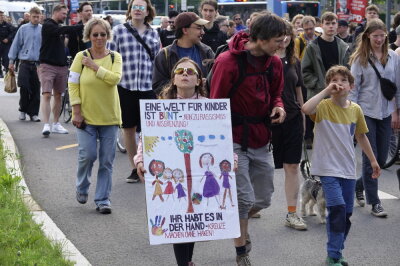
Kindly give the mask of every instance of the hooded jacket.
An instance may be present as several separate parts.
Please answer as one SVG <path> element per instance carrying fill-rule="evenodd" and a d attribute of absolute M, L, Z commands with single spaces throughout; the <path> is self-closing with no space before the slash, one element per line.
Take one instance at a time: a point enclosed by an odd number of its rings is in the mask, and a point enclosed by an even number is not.
<path fill-rule="evenodd" d="M 204 27 L 204 31 L 205 33 L 202 38 L 202 43 L 203 43 L 211 47 L 214 52 L 216 52 L 217 48 L 222 45 L 226 44 L 227 36 L 226 34 L 219 29 L 219 26 L 217 22 L 214 22 L 213 26 L 210 30 Z"/>
<path fill-rule="evenodd" d="M 268 117 L 274 107 L 283 107 L 281 96 L 284 84 L 282 63 L 279 57 L 275 56 L 265 56 L 265 62 L 260 70 L 253 60 L 256 57 L 250 56 L 244 45 L 249 41 L 249 35 L 245 32 L 238 32 L 229 44 L 229 50 L 219 55 L 214 64 L 213 69 L 213 75 L 211 83 L 211 89 L 210 98 L 228 98 L 229 93 L 239 76 L 239 68 L 237 62 L 237 58 L 241 53 L 246 53 L 246 73 L 253 73 L 267 70 L 272 63 L 273 67 L 273 79 L 270 85 L 265 75 L 247 76 L 237 89 L 235 94 L 231 97 L 231 109 L 232 113 L 237 113 L 243 116 L 256 117 Z M 264 123 L 258 123 L 256 124 L 249 124 L 249 130 L 248 147 L 256 149 L 264 146 L 268 144 L 270 140 L 270 130 L 266 127 Z M 238 125 L 233 127 L 233 139 L 234 143 L 241 144 L 243 129 L 243 125 Z"/>

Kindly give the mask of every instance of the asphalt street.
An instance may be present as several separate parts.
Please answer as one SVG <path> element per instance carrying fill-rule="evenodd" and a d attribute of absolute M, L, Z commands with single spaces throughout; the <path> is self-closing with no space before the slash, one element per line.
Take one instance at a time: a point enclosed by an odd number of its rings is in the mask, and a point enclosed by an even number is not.
<path fill-rule="evenodd" d="M 91 263 L 96 266 L 109 265 L 175 265 L 172 245 L 149 246 L 147 231 L 144 185 L 140 184 L 127 184 L 124 179 L 131 172 L 126 155 L 117 151 L 114 168 L 112 196 L 113 213 L 109 216 L 96 213 L 93 200 L 97 169 L 93 169 L 92 185 L 89 196 L 89 201 L 85 206 L 77 203 L 75 197 L 75 178 L 77 166 L 77 147 L 58 149 L 76 143 L 75 131 L 71 124 L 64 125 L 71 132 L 67 135 L 51 134 L 50 138 L 42 138 L 41 131 L 44 124 L 18 120 L 18 109 L 19 93 L 9 95 L 3 92 L 3 79 L 0 79 L 0 116 L 8 126 L 20 151 L 24 176 L 33 197 L 65 234 Z M 253 249 L 250 255 L 254 265 L 324 265 L 326 237 L 325 226 L 318 223 L 317 217 L 305 217 L 308 227 L 308 231 L 296 231 L 284 226 L 286 207 L 283 183 L 284 179 L 282 170 L 276 170 L 275 175 L 275 189 L 271 207 L 262 211 L 262 218 L 251 220 L 249 232 L 252 237 Z M 352 220 L 353 224 L 346 245 L 344 254 L 350 265 L 400 265 L 399 258 L 400 216 L 399 185 L 394 171 L 400 166 L 395 166 L 383 171 L 379 181 L 380 190 L 397 198 L 391 199 L 383 199 L 382 204 L 390 215 L 385 219 L 373 217 L 370 213 L 370 206 L 362 208 L 355 206 Z M 235 265 L 235 251 L 232 240 L 222 240 L 195 244 L 193 261 L 198 265 Z"/>

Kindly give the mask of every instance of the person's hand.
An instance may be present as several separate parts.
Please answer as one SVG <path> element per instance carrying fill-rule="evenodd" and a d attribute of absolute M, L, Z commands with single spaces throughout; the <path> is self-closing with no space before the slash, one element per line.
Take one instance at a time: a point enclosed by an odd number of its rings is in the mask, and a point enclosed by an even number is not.
<path fill-rule="evenodd" d="M 379 164 L 378 165 L 377 161 L 373 161 L 375 162 L 371 162 L 371 166 L 373 170 L 372 177 L 373 179 L 377 179 L 380 175 L 381 174 L 381 170 Z"/>
<path fill-rule="evenodd" d="M 9 71 L 14 72 L 15 70 L 14 64 L 9 64 L 8 69 L 9 67 Z"/>
<path fill-rule="evenodd" d="M 83 121 L 84 123 L 84 118 L 81 114 L 80 112 L 78 113 L 74 113 L 72 121 L 72 123 L 75 127 L 80 128 L 81 128 Z"/>
<path fill-rule="evenodd" d="M 82 65 L 83 65 L 95 71 L 97 71 L 98 67 L 98 65 L 90 58 L 92 57 L 84 56 L 83 55 L 82 61 Z"/>
<path fill-rule="evenodd" d="M 234 164 L 233 172 L 234 171 L 235 173 L 238 169 L 238 163 L 235 159 Z"/>
<path fill-rule="evenodd" d="M 145 172 L 146 174 L 146 168 L 145 170 L 143 162 L 139 162 L 137 165 L 137 173 L 140 179 L 140 182 L 143 183 L 145 182 L 144 177 Z"/>
<path fill-rule="evenodd" d="M 337 94 L 341 92 L 343 89 L 344 91 L 344 87 L 341 86 L 335 83 L 331 83 L 325 88 L 325 92 L 326 91 L 328 95 L 326 96 L 333 94 Z"/>
<path fill-rule="evenodd" d="M 278 124 L 283 123 L 284 119 L 285 121 L 286 114 L 285 110 L 281 107 L 274 107 L 270 116 L 271 118 L 271 123 L 275 123 Z"/>
<path fill-rule="evenodd" d="M 399 129 L 400 127 L 400 119 L 397 109 L 392 113 L 391 124 L 392 129 Z"/>

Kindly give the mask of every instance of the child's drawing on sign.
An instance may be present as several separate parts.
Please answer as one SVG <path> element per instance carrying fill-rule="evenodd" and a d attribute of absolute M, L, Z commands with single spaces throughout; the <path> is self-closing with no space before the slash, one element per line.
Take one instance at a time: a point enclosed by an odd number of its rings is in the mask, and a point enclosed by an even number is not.
<path fill-rule="evenodd" d="M 150 222 L 152 226 L 152 234 L 158 236 L 162 235 L 162 234 L 168 230 L 169 229 L 164 229 L 162 228 L 165 222 L 165 216 L 163 219 L 161 215 L 156 215 L 154 223 L 152 219 L 150 219 Z"/>
<path fill-rule="evenodd" d="M 170 195 L 172 195 L 173 200 L 174 198 L 174 189 L 173 185 L 172 180 L 174 180 L 176 184 L 176 179 L 174 178 L 172 174 L 172 170 L 169 168 L 165 168 L 164 172 L 163 173 L 163 179 L 166 180 L 166 186 L 164 190 L 164 195 L 168 195 L 166 199 L 167 201 Z"/>
<path fill-rule="evenodd" d="M 154 148 L 156 147 L 156 143 L 159 142 L 159 137 L 157 136 L 144 136 L 144 150 L 149 157 L 150 155 L 151 157 L 150 152 L 154 152 Z"/>
<path fill-rule="evenodd" d="M 200 181 L 201 183 L 205 176 L 205 181 L 203 189 L 203 197 L 207 198 L 207 207 L 209 198 L 213 197 L 217 200 L 218 206 L 220 206 L 219 201 L 217 197 L 219 195 L 220 189 L 219 185 L 215 177 L 214 173 L 210 171 L 210 166 L 214 165 L 214 158 L 212 154 L 210 153 L 205 153 L 200 156 L 199 163 L 201 168 L 205 168 L 206 170 L 205 174 L 201 179 Z"/>
<path fill-rule="evenodd" d="M 182 197 L 183 198 L 186 200 L 186 195 L 185 190 L 187 189 L 183 187 L 184 179 L 184 174 L 182 170 L 180 169 L 174 169 L 172 173 L 173 178 L 178 182 L 177 186 L 175 187 L 175 191 L 177 191 L 177 197 L 179 200 L 180 201 Z"/>
<path fill-rule="evenodd" d="M 224 189 L 223 201 L 221 207 L 219 208 L 224 209 L 226 209 L 225 203 L 227 191 L 229 193 L 230 203 L 231 201 L 231 206 L 234 207 L 233 200 L 232 202 L 231 186 L 229 182 L 229 178 L 233 179 L 231 178 L 233 177 L 229 175 L 229 173 L 231 170 L 231 163 L 227 160 L 222 160 L 219 165 L 221 171 L 221 175 L 219 179 L 223 178 L 223 181 L 222 186 Z"/>
<path fill-rule="evenodd" d="M 192 185 L 191 164 L 190 157 L 190 153 L 192 152 L 194 147 L 193 136 L 191 132 L 187 130 L 176 130 L 174 136 L 175 134 L 175 139 L 174 139 L 177 147 L 180 152 L 184 153 L 184 159 L 186 170 L 187 181 L 188 199 L 188 206 L 187 213 L 193 213 L 194 211 L 192 202 L 191 197 Z"/>
<path fill-rule="evenodd" d="M 162 202 L 163 201 L 164 201 L 162 194 L 163 194 L 161 185 L 164 183 L 160 180 L 159 179 L 163 174 L 165 167 L 165 166 L 164 162 L 158 160 L 154 160 L 154 159 L 150 162 L 149 167 L 149 171 L 152 176 L 155 176 L 155 180 L 152 182 L 152 186 L 155 186 L 155 188 L 152 199 L 153 200 L 158 196 Z"/>

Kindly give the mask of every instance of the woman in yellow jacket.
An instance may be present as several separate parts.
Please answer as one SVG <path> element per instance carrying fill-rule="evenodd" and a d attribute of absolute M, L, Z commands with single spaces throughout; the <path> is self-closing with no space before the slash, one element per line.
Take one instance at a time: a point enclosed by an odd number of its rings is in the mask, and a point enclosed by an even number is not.
<path fill-rule="evenodd" d="M 110 197 L 112 182 L 112 172 L 115 155 L 116 140 L 118 127 L 121 123 L 121 115 L 117 85 L 121 79 L 122 67 L 122 59 L 120 54 L 106 49 L 107 40 L 111 40 L 111 29 L 109 23 L 101 19 L 93 18 L 84 26 L 83 41 L 91 41 L 91 48 L 77 54 L 71 67 L 68 82 L 71 103 L 73 110 L 72 122 L 77 128 L 77 136 L 79 145 L 78 166 L 76 185 L 76 197 L 78 202 L 84 205 L 87 201 L 92 168 L 97 156 L 97 146 L 99 142 L 99 164 L 96 191 L 94 200 L 97 206 L 96 210 L 103 214 L 111 214 L 111 206 Z"/>

